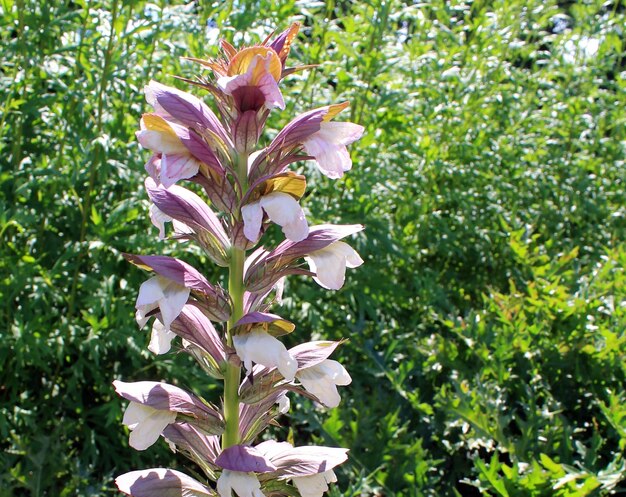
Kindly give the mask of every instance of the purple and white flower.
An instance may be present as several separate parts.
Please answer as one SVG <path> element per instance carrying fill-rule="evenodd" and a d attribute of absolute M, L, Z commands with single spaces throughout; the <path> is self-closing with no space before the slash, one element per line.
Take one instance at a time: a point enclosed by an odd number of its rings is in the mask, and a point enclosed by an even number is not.
<path fill-rule="evenodd" d="M 113 384 L 118 394 L 130 402 L 124 416 L 123 423 L 128 426 L 131 431 L 129 444 L 138 450 L 144 450 L 156 442 L 166 426 L 174 422 L 178 414 L 182 414 L 197 421 L 206 430 L 219 432 L 221 428 L 221 417 L 218 412 L 195 396 L 175 386 L 164 383 L 145 381 L 129 383 L 114 380 Z"/>
<path fill-rule="evenodd" d="M 351 383 L 352 379 L 346 369 L 338 362 L 334 360 L 326 359 L 320 363 L 310 367 L 298 370 L 296 376 L 307 391 L 317 397 L 321 403 L 330 408 L 338 407 L 341 399 L 337 389 L 337 385 L 344 386 Z"/>
<path fill-rule="evenodd" d="M 345 172 L 351 169 L 352 165 L 352 161 L 346 147 L 361 137 L 364 131 L 363 126 L 348 122 L 322 122 L 319 130 L 303 141 L 303 147 L 306 153 L 314 157 L 320 171 L 329 178 L 336 179 L 342 177 Z"/>
<path fill-rule="evenodd" d="M 178 471 L 164 468 L 155 468 L 130 472 L 117 477 L 115 481 L 117 486 L 120 491 L 132 497 L 152 497 L 157 496 L 180 497 L 192 496 L 197 497 L 215 497 L 215 492 L 196 480 Z"/>
<path fill-rule="evenodd" d="M 364 262 L 356 251 L 345 242 L 337 241 L 326 247 L 309 253 L 305 258 L 307 261 L 311 271 L 315 273 L 314 280 L 321 286 L 328 289 L 337 290 L 341 288 L 344 284 L 346 267 L 353 268 L 359 267 Z"/>

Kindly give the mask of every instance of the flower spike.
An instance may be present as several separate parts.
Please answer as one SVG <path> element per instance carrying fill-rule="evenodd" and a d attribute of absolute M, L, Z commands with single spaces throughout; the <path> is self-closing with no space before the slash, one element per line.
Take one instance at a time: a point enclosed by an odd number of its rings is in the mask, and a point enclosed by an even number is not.
<path fill-rule="evenodd" d="M 364 128 L 357 124 L 332 120 L 349 105 L 345 102 L 309 110 L 292 119 L 272 140 L 265 141 L 264 132 L 269 113 L 287 108 L 281 87 L 282 80 L 296 71 L 313 66 L 287 67 L 287 60 L 301 25 L 297 22 L 254 45 L 240 48 L 221 40 L 222 59 L 186 58 L 209 70 L 207 75 L 176 78 L 208 92 L 214 104 L 176 88 L 150 80 L 143 91 L 153 111 L 142 116 L 137 141 L 152 153 L 145 165 L 150 220 L 158 229 L 159 240 L 189 242 L 175 246 L 181 251 L 193 243 L 205 252 L 194 252 L 198 263 L 209 261 L 226 270 L 220 280 L 229 282 L 227 289 L 211 282 L 200 270 L 173 256 L 123 254 L 129 262 L 154 274 L 140 287 L 135 306 L 137 323 L 142 327 L 152 320 L 148 350 L 163 355 L 173 348 L 188 353 L 209 376 L 223 382 L 223 391 L 215 396 L 216 406 L 174 385 L 157 382 L 113 382 L 118 395 L 129 401 L 122 422 L 130 429 L 129 445 L 143 451 L 162 437 L 174 451 L 192 460 L 203 475 L 197 480 L 173 470 L 158 468 L 127 473 L 115 479 L 119 490 L 132 497 L 292 497 L 321 497 L 337 479 L 333 469 L 347 460 L 347 448 L 298 446 L 270 439 L 255 445 L 259 436 L 291 409 L 288 395 L 299 394 L 326 408 L 336 407 L 342 400 L 337 387 L 350 384 L 351 376 L 340 362 L 330 358 L 341 342 L 318 340 L 287 348 L 282 340 L 298 338 L 295 324 L 271 311 L 274 304 L 281 301 L 287 275 L 307 275 L 324 288 L 339 289 L 344 285 L 346 269 L 360 266 L 364 261 L 344 239 L 363 230 L 362 224 L 309 226 L 301 203 L 306 191 L 306 177 L 289 170 L 295 162 L 314 160 L 322 174 L 336 180 L 353 167 L 347 147 L 363 135 Z M 277 224 L 286 238 L 276 245 L 267 244 L 266 230 Z"/>

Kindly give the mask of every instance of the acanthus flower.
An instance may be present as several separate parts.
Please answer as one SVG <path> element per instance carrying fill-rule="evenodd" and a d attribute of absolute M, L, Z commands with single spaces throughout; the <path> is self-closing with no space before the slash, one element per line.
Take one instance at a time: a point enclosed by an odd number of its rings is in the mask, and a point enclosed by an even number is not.
<path fill-rule="evenodd" d="M 352 167 L 352 162 L 346 146 L 359 139 L 362 135 L 364 130 L 362 126 L 348 122 L 332 122 L 330 121 L 349 105 L 345 103 L 326 106 L 306 112 L 295 118 L 275 137 L 265 151 L 257 157 L 253 166 L 253 174 L 258 174 L 256 170 L 263 170 L 264 174 L 275 174 L 283 171 L 293 159 L 311 158 L 315 160 L 321 173 L 330 178 L 335 179 L 339 178 Z M 302 147 L 307 156 L 303 157 L 296 155 Z"/>
<path fill-rule="evenodd" d="M 204 164 L 218 175 L 224 175 L 223 167 L 213 152 L 202 139 L 199 135 L 184 126 L 168 121 L 156 114 L 144 114 L 140 123 L 140 130 L 136 134 L 139 142 L 144 148 L 154 151 L 155 155 L 146 165 L 146 169 L 153 179 L 160 181 L 167 188 L 182 179 L 188 179 L 198 174 Z"/>
<path fill-rule="evenodd" d="M 275 285 L 278 280 L 289 274 L 309 274 L 313 276 L 316 282 L 325 288 L 338 289 L 343 285 L 346 267 L 357 267 L 363 263 L 358 254 L 345 243 L 338 241 L 363 229 L 363 225 L 319 225 L 309 229 L 309 234 L 305 239 L 298 242 L 286 240 L 270 251 L 261 248 L 251 255 L 247 264 L 245 277 L 249 291 L 262 293 Z M 300 258 L 306 258 L 312 272 L 302 269 L 297 263 Z"/>
<path fill-rule="evenodd" d="M 328 289 L 337 290 L 341 288 L 344 284 L 346 267 L 353 268 L 359 267 L 364 262 L 356 251 L 346 243 L 341 241 L 337 241 L 322 249 L 311 252 L 305 257 L 310 267 L 311 271 L 315 273 L 314 280 L 321 286 Z"/>
<path fill-rule="evenodd" d="M 216 433 L 221 433 L 223 428 L 221 415 L 212 407 L 208 405 L 195 396 L 175 386 L 164 383 L 145 381 L 129 383 L 114 380 L 113 385 L 120 396 L 130 401 L 124 416 L 123 423 L 127 425 L 131 431 L 129 442 L 132 447 L 138 450 L 144 450 L 155 443 L 165 428 L 176 420 L 178 414 L 182 414 L 196 423 L 205 431 Z"/>
<path fill-rule="evenodd" d="M 318 398 L 321 403 L 330 408 L 338 407 L 341 399 L 337 389 L 337 385 L 344 386 L 350 384 L 352 380 L 346 369 L 339 362 L 328 359 L 316 365 L 300 370 L 296 373 L 296 377 L 302 384 L 306 390 Z"/>
<path fill-rule="evenodd" d="M 298 202 L 306 190 L 306 181 L 304 177 L 291 172 L 287 172 L 261 178 L 254 183 L 242 201 L 243 205 L 241 209 L 244 226 L 244 235 L 252 242 L 256 242 L 261 232 L 263 221 L 263 210 L 267 214 L 270 220 L 282 227 L 284 233 L 288 239 L 296 242 L 305 239 L 309 233 L 309 228 L 303 211 Z M 251 159 L 250 165 L 254 164 Z"/>
<path fill-rule="evenodd" d="M 275 191 L 262 197 L 257 201 L 246 205 L 242 207 L 242 214 L 244 222 L 244 233 L 247 239 L 254 242 L 258 239 L 261 228 L 263 217 L 263 210 L 267 214 L 270 220 L 282 227 L 283 232 L 287 238 L 293 241 L 300 241 L 308 236 L 309 228 L 303 211 L 297 201 L 291 196 L 285 193 Z"/>
<path fill-rule="evenodd" d="M 151 80 L 144 90 L 148 103 L 153 106 L 155 113 L 167 120 L 177 122 L 183 125 L 192 127 L 211 144 L 218 150 L 225 152 L 233 148 L 232 142 L 226 130 L 212 110 L 201 100 L 190 94 Z"/>
<path fill-rule="evenodd" d="M 152 314 L 151 312 L 158 307 L 163 311 L 162 303 L 166 304 L 166 316 L 163 316 L 163 323 L 168 329 L 172 322 L 178 315 L 186 302 L 182 302 L 183 292 L 188 292 L 187 297 L 192 294 L 200 306 L 216 321 L 226 321 L 230 313 L 230 304 L 222 289 L 218 286 L 213 285 L 198 271 L 190 265 L 176 258 L 164 256 L 144 256 L 129 254 L 123 254 L 128 261 L 141 268 L 154 271 L 157 275 L 157 279 L 148 280 L 150 284 L 145 291 L 141 299 L 138 298 L 137 309 L 138 309 L 137 320 L 140 326 L 144 326 Z"/>
<path fill-rule="evenodd" d="M 221 497 L 231 497 L 233 489 L 238 497 L 264 497 L 259 480 L 255 473 L 264 473 L 276 470 L 276 467 L 263 457 L 256 449 L 249 446 L 239 445 L 235 445 L 225 449 L 214 462 L 224 469 L 217 482 L 217 491 Z"/>
<path fill-rule="evenodd" d="M 187 227 L 187 230 L 178 230 L 178 235 L 196 239 L 215 263 L 221 266 L 228 266 L 228 253 L 231 243 L 222 223 L 205 202 L 196 194 L 190 190 L 173 184 L 168 189 L 156 184 L 152 178 L 146 178 L 145 186 L 149 196 L 153 203 L 154 210 L 159 213 L 152 222 L 164 232 L 162 223 L 175 220 Z"/>

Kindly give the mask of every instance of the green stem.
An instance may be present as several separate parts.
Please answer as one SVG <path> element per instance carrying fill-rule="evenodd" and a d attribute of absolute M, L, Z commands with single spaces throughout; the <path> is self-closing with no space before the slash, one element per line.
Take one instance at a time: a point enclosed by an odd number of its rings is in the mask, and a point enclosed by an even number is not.
<path fill-rule="evenodd" d="M 228 362 L 224 382 L 224 405 L 225 431 L 222 440 L 223 449 L 239 443 L 239 403 L 238 390 L 240 382 L 240 367 Z M 243 263 L 245 259 L 245 251 L 233 247 L 229 271 L 229 291 L 233 304 L 233 311 L 230 319 L 228 323 L 227 338 L 227 343 L 231 348 L 233 345 L 233 337 L 231 331 L 234 325 L 243 315 Z"/>
<path fill-rule="evenodd" d="M 224 407 L 225 429 L 222 439 L 222 448 L 224 449 L 240 442 L 239 429 L 239 402 L 238 391 L 241 375 L 241 368 L 229 362 L 227 366 L 224 381 Z M 229 270 L 229 278 L 228 287 L 233 306 L 231 316 L 228 322 L 226 339 L 228 346 L 233 347 L 233 337 L 232 330 L 235 324 L 243 315 L 243 300 L 245 288 L 243 280 L 244 276 L 245 250 L 237 248 L 233 240 Z M 237 168 L 237 176 L 242 188 L 242 197 L 247 189 L 247 167 L 248 155 L 243 153 L 238 155 Z M 238 213 L 233 213 L 233 227 L 237 219 Z"/>

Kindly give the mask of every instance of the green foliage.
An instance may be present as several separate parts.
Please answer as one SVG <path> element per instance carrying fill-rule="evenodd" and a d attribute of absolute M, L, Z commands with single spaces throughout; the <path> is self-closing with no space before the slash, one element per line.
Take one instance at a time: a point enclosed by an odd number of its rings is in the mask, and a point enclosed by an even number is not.
<path fill-rule="evenodd" d="M 626 140 L 623 26 L 626 20 L 623 2 L 488 1 L 244 2 L 174 4 L 137 1 L 51 2 L 1 1 L 0 208 L 0 362 L 0 496 L 112 495 L 112 477 L 133 467 L 176 466 L 178 460 L 161 444 L 142 454 L 128 448 L 121 420 L 122 403 L 112 394 L 112 379 L 175 379 L 210 398 L 217 394 L 183 354 L 152 357 L 145 349 L 148 337 L 133 322 L 134 298 L 145 276 L 122 260 L 121 252 L 163 253 L 147 217 L 147 201 L 141 185 L 146 154 L 133 139 L 140 114 L 147 109 L 140 89 L 151 79 L 185 88 L 172 75 L 192 76 L 197 69 L 179 57 L 217 55 L 208 22 L 236 44 L 253 42 L 297 19 L 305 24 L 292 55 L 300 64 L 319 63 L 319 69 L 292 76 L 285 82 L 296 106 L 272 115 L 270 126 L 276 130 L 297 112 L 330 102 L 351 101 L 350 119 L 366 126 L 366 136 L 352 148 L 354 170 L 338 183 L 313 175 L 304 205 L 322 221 L 365 222 L 366 234 L 352 241 L 367 263 L 349 274 L 343 291 L 329 295 L 304 278 L 291 278 L 282 314 L 300 324 L 299 337 L 349 337 L 341 358 L 355 379 L 338 409 L 326 412 L 309 409 L 283 428 L 298 431 L 298 438 L 351 447 L 351 461 L 331 495 L 464 496 L 592 496 L 625 491 L 626 405 L 625 232 L 624 144 Z M 191 262 L 204 269 L 211 267 L 199 252 Z"/>

